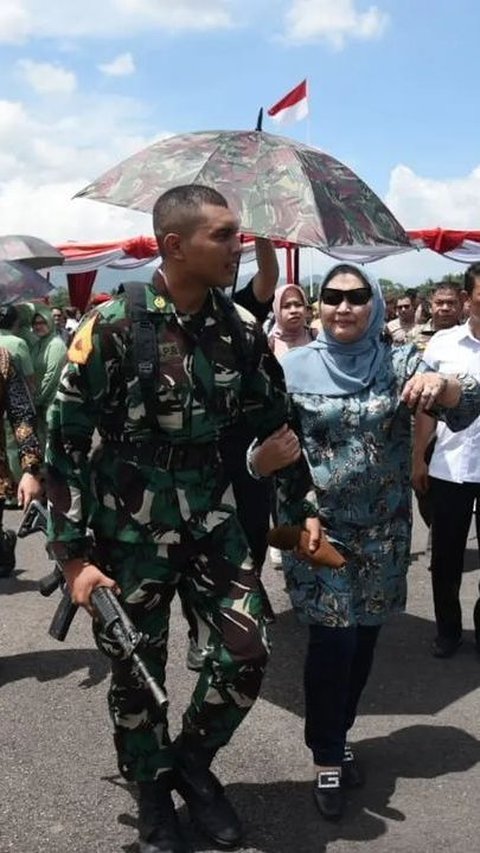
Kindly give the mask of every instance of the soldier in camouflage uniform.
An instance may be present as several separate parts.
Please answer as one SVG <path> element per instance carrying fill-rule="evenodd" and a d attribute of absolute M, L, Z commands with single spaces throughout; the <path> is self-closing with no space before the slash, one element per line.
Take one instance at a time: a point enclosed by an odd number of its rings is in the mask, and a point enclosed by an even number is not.
<path fill-rule="evenodd" d="M 125 295 L 102 306 L 87 319 L 73 341 L 50 417 L 48 464 L 50 513 L 49 539 L 52 552 L 63 565 L 73 600 L 88 608 L 91 591 L 99 584 L 117 588 L 133 623 L 150 638 L 143 658 L 160 684 L 164 684 L 170 604 L 180 577 L 199 626 L 198 635 L 210 648 L 177 739 L 170 743 L 167 719 L 126 661 L 114 660 L 109 700 L 121 773 L 139 784 L 140 846 L 145 853 L 185 850 L 170 794 L 173 786 L 183 795 L 192 816 L 216 845 L 229 848 L 241 841 L 241 824 L 209 766 L 218 748 L 225 745 L 254 702 L 260 687 L 268 652 L 259 587 L 218 452 L 218 439 L 242 412 L 262 443 L 249 455 L 253 474 L 266 475 L 300 458 L 297 437 L 285 425 L 288 413 L 283 376 L 262 332 L 248 313 L 236 307 L 251 357 L 251 366 L 238 364 L 231 323 L 213 287 L 227 284 L 234 274 L 239 255 L 238 224 L 220 194 L 204 187 L 187 186 L 173 189 L 159 199 L 154 209 L 154 228 L 163 258 L 162 281 L 145 285 L 147 315 L 154 323 L 159 360 L 152 411 L 133 356 L 132 329 Z M 284 470 L 282 498 L 298 509 L 298 519 L 317 515 L 308 475 L 303 461 Z M 312 548 L 318 543 L 318 522 L 308 517 Z M 100 431 L 101 443 L 88 461 L 93 429 Z M 89 551 L 86 524 L 95 532 L 94 552 Z"/>

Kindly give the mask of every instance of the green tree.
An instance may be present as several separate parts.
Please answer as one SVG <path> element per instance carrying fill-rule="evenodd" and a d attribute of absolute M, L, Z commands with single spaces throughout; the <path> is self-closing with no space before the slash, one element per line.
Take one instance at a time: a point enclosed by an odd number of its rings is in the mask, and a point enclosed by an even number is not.
<path fill-rule="evenodd" d="M 64 287 L 58 287 L 53 290 L 49 295 L 49 305 L 53 308 L 64 308 L 70 304 L 69 291 Z"/>

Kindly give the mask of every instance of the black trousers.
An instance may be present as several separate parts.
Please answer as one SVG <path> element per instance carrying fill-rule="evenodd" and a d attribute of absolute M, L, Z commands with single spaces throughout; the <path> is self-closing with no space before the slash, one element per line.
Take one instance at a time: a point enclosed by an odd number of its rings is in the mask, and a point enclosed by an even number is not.
<path fill-rule="evenodd" d="M 312 752 L 315 765 L 340 766 L 343 759 L 347 731 L 352 727 L 356 717 L 358 703 L 372 667 L 374 651 L 381 626 L 362 626 L 341 628 L 311 625 L 304 675 L 305 701 L 305 742 Z"/>
<path fill-rule="evenodd" d="M 464 555 L 475 503 L 475 513 L 477 536 L 479 542 L 480 510 L 480 483 L 454 483 L 430 477 L 430 486 L 432 517 L 432 550 L 431 571 L 435 616 L 438 635 L 443 638 L 456 639 L 460 638 L 462 631 L 462 617 L 459 597 L 464 561 Z"/>

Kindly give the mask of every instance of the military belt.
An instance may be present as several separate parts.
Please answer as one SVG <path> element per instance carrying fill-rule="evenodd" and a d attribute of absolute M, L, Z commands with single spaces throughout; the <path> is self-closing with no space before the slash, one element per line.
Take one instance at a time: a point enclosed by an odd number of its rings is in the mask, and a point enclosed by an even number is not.
<path fill-rule="evenodd" d="M 115 441 L 105 441 L 105 448 L 114 449 L 122 459 L 151 467 L 157 467 L 163 470 L 184 469 L 195 469 L 200 467 L 211 466 L 220 463 L 218 444 L 214 442 L 201 444 L 195 444 L 175 445 L 171 444 L 157 445 L 145 442 Z"/>

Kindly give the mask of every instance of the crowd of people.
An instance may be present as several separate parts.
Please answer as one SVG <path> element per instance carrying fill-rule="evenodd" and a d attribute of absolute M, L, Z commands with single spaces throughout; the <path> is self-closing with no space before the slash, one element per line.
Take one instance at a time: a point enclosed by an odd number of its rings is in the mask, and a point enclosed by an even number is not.
<path fill-rule="evenodd" d="M 76 330 L 74 317 L 39 304 L 0 308 L 0 398 L 6 413 L 7 445 L 0 462 L 0 505 L 13 498 L 13 479 L 18 480 L 17 501 L 23 507 L 45 487 L 49 502 L 49 549 L 62 568 L 73 602 L 92 612 L 91 593 L 103 585 L 118 594 L 132 621 L 148 638 L 141 654 L 159 685 L 164 688 L 171 600 L 178 591 L 190 640 L 187 665 L 200 675 L 177 737 L 170 737 L 166 708 L 159 706 L 129 659 L 113 657 L 109 705 L 120 773 L 138 787 L 140 850 L 144 853 L 181 853 L 186 850 L 171 793 L 175 789 L 210 842 L 225 850 L 242 843 L 242 823 L 211 767 L 214 756 L 226 745 L 258 697 L 269 653 L 268 623 L 274 618 L 262 580 L 269 526 L 303 527 L 307 532 L 307 551 L 286 550 L 280 555 L 292 606 L 309 632 L 304 674 L 306 743 L 312 754 L 314 800 L 323 819 L 337 821 L 343 815 L 346 789 L 363 785 L 363 774 L 348 739 L 370 671 L 381 629 L 390 613 L 405 610 L 410 553 L 412 483 L 431 531 L 433 600 L 437 632 L 431 651 L 437 657 L 451 657 L 461 644 L 462 626 L 459 593 L 467 535 L 480 492 L 477 446 L 480 406 L 480 264 L 469 267 L 462 291 L 447 281 L 432 286 L 427 307 L 406 291 L 388 305 L 378 283 L 367 271 L 350 264 L 335 264 L 322 280 L 312 317 L 304 290 L 293 282 L 277 288 L 279 272 L 275 251 L 267 239 L 256 239 L 258 273 L 230 301 L 223 293 L 235 281 L 240 255 L 239 224 L 222 196 L 216 190 L 192 185 L 171 189 L 156 201 L 152 224 L 162 260 L 151 281 L 131 287 L 89 313 Z M 312 568 L 309 559 L 324 538 L 332 542 L 344 558 L 344 566 Z M 95 642 L 112 656 L 111 641 L 95 625 Z M 480 605 L 475 606 L 475 622 L 480 652 Z M 41 480 L 42 453 L 45 457 L 46 488 Z"/>

